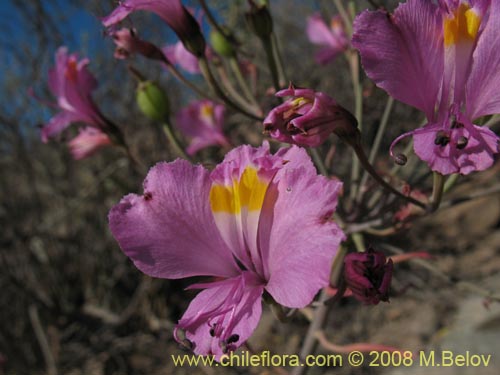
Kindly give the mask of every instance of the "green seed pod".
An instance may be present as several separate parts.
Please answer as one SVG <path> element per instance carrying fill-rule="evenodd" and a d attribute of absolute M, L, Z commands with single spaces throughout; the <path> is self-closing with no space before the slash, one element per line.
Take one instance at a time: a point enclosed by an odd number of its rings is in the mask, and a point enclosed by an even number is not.
<path fill-rule="evenodd" d="M 162 89 L 157 86 L 154 82 L 148 81 L 144 81 L 139 83 L 136 94 L 137 103 L 142 113 L 149 118 L 156 121 L 164 121 L 168 118 L 170 111 L 168 98 Z"/>
<path fill-rule="evenodd" d="M 235 56 L 235 51 L 233 47 L 226 37 L 221 33 L 216 30 L 212 30 L 210 34 L 210 42 L 214 50 L 220 55 L 226 57 L 231 57 Z"/>

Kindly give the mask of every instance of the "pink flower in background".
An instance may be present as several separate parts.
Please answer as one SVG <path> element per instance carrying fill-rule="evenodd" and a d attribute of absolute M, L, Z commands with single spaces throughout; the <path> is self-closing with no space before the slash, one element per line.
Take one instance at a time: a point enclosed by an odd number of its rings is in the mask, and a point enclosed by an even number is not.
<path fill-rule="evenodd" d="M 393 263 L 391 259 L 387 260 L 384 254 L 369 247 L 364 253 L 350 253 L 345 256 L 344 263 L 345 267 L 344 274 L 345 280 L 348 287 L 352 292 L 354 297 L 365 304 L 377 304 L 381 301 L 388 301 L 390 285 L 392 277 Z"/>
<path fill-rule="evenodd" d="M 111 145 L 111 141 L 107 134 L 104 133 L 98 129 L 89 127 L 86 127 L 79 130 L 79 134 L 70 141 L 68 142 L 71 154 L 75 160 L 79 160 L 91 156 L 101 148 L 106 146 Z"/>
<path fill-rule="evenodd" d="M 428 122 L 427 126 L 399 136 L 391 146 L 391 156 L 394 145 L 404 137 L 413 136 L 415 153 L 423 160 L 427 162 L 432 170 L 444 174 L 458 173 L 465 174 L 490 168 L 494 161 L 494 155 L 499 152 L 499 137 L 488 128 L 473 125 L 473 121 L 485 115 L 500 113 L 500 9 L 500 2 L 485 0 L 441 0 L 438 4 L 422 0 L 409 0 L 404 4 L 400 4 L 393 15 L 380 11 L 373 12 L 365 11 L 356 18 L 354 26 L 353 45 L 360 51 L 362 62 L 368 76 L 393 97 L 425 112 Z"/>
<path fill-rule="evenodd" d="M 198 61 L 197 57 L 187 50 L 181 42 L 177 42 L 176 44 L 165 46 L 167 47 L 162 48 L 163 53 L 171 63 L 175 65 L 179 65 L 182 69 L 192 74 L 199 74 L 200 70 Z"/>
<path fill-rule="evenodd" d="M 343 184 L 318 175 L 306 151 L 294 146 L 272 155 L 267 144 L 259 148 L 241 146 L 228 153 L 223 162 L 210 172 L 201 166 L 194 166 L 184 160 L 158 164 L 151 169 L 145 181 L 143 195 L 129 194 L 110 211 L 109 219 L 111 231 L 123 250 L 140 270 L 153 277 L 175 279 L 196 276 L 209 276 L 214 278 L 202 283 L 192 285 L 189 289 L 203 289 L 191 303 L 178 324 L 174 333 L 176 339 L 192 348 L 196 354 L 220 356 L 241 346 L 255 330 L 261 314 L 261 298 L 265 290 L 278 303 L 291 308 L 300 308 L 309 304 L 320 289 L 328 285 L 331 263 L 344 236 L 339 228 L 330 218 L 336 207 L 338 194 Z"/>
<path fill-rule="evenodd" d="M 120 2 L 117 8 L 109 15 L 102 20 L 105 27 L 110 27 L 118 23 L 124 19 L 130 14 L 136 11 L 141 10 L 153 12 L 162 18 L 174 31 L 188 50 L 195 55 L 199 57 L 203 56 L 205 52 L 205 41 L 201 32 L 198 22 L 182 4 L 180 0 L 125 0 Z"/>
<path fill-rule="evenodd" d="M 89 59 L 83 59 L 79 61 L 76 54 L 68 55 L 68 51 L 66 47 L 60 47 L 56 53 L 56 64 L 55 68 L 49 70 L 49 77 L 48 84 L 50 89 L 57 100 L 56 106 L 62 110 L 52 118 L 47 124 L 42 127 L 41 133 L 42 141 L 47 142 L 49 138 L 56 136 L 68 127 L 71 123 L 78 122 L 82 122 L 91 127 L 103 130 L 107 127 L 107 122 L 93 101 L 91 95 L 93 91 L 97 86 L 97 82 L 93 75 L 87 70 Z"/>
<path fill-rule="evenodd" d="M 224 105 L 217 104 L 209 100 L 201 100 L 192 103 L 188 106 L 177 113 L 176 118 L 176 124 L 179 129 L 186 137 L 190 139 L 190 144 L 186 152 L 191 155 L 206 147 L 214 145 L 219 145 L 223 146 L 230 145 L 223 132 L 225 109 Z"/>
<path fill-rule="evenodd" d="M 336 101 L 324 93 L 315 91 L 311 89 L 296 88 L 292 86 L 290 88 L 277 92 L 276 96 L 280 97 L 291 96 L 285 102 L 271 110 L 264 120 L 264 129 L 269 133 L 271 137 L 280 141 L 303 146 L 316 147 L 324 143 L 332 132 L 349 132 L 352 128 L 357 126 L 356 120 L 343 108 L 335 102 Z"/>
<path fill-rule="evenodd" d="M 306 30 L 309 40 L 314 44 L 320 45 L 321 47 L 315 55 L 316 62 L 323 65 L 327 64 L 334 60 L 339 54 L 347 50 L 349 43 L 341 17 L 337 15 L 331 19 L 330 25 L 327 25 L 320 14 L 314 14 L 307 18 L 307 26 Z"/>

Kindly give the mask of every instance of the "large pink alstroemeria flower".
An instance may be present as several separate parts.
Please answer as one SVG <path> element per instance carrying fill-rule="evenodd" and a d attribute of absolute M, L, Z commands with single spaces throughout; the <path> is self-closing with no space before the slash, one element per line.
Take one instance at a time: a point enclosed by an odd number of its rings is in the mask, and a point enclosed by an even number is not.
<path fill-rule="evenodd" d="M 315 55 L 315 59 L 318 64 L 325 65 L 334 60 L 338 55 L 346 50 L 349 44 L 348 40 L 341 17 L 339 15 L 332 17 L 329 27 L 318 12 L 308 17 L 306 30 L 309 40 L 314 44 L 320 45 L 321 47 Z"/>
<path fill-rule="evenodd" d="M 184 160 L 158 164 L 151 169 L 144 183 L 143 196 L 129 194 L 110 211 L 109 218 L 111 231 L 123 250 L 140 270 L 153 277 L 175 279 L 196 276 L 211 276 L 216 278 L 205 283 L 192 285 L 190 289 L 203 289 L 191 303 L 176 327 L 174 334 L 177 340 L 191 347 L 196 354 L 220 356 L 239 347 L 248 339 L 256 327 L 261 315 L 261 298 L 265 290 L 277 303 L 292 308 L 300 308 L 309 304 L 320 289 L 328 285 L 331 263 L 344 234 L 330 218 L 335 209 L 342 184 L 338 181 L 319 176 L 305 150 L 293 146 L 272 156 L 266 144 L 259 148 L 241 146 L 228 153 L 223 161 L 211 172 L 199 165 L 194 166 Z"/>
<path fill-rule="evenodd" d="M 176 124 L 180 131 L 190 140 L 190 144 L 186 150 L 189 155 L 193 155 L 200 150 L 208 146 L 217 145 L 226 146 L 230 144 L 223 133 L 223 129 L 225 112 L 225 106 L 208 100 L 200 100 L 191 103 L 187 107 L 180 110 L 176 116 Z"/>
<path fill-rule="evenodd" d="M 110 27 L 118 23 L 124 19 L 130 14 L 138 10 L 150 11 L 161 17 L 174 31 L 188 50 L 198 57 L 204 56 L 206 44 L 197 21 L 191 14 L 182 4 L 180 0 L 122 0 L 114 11 L 102 20 L 105 27 Z"/>
<path fill-rule="evenodd" d="M 391 147 L 391 151 L 396 142 L 409 135 L 413 136 L 415 153 L 430 166 L 432 170 L 444 174 L 459 173 L 464 174 L 489 168 L 494 161 L 494 155 L 499 152 L 499 137 L 488 128 L 473 125 L 473 121 L 485 115 L 500 113 L 500 47 L 500 2 L 488 0 L 440 0 L 438 4 L 425 0 L 409 0 L 404 4 L 400 4 L 393 15 L 380 11 L 373 12 L 365 11 L 356 18 L 354 26 L 353 45 L 360 51 L 362 62 L 368 76 L 393 97 L 425 112 L 428 122 L 426 126 L 398 137 Z"/>
<path fill-rule="evenodd" d="M 42 128 L 41 133 L 42 141 L 47 142 L 49 138 L 56 136 L 68 127 L 71 123 L 78 122 L 83 122 L 88 126 L 97 129 L 104 130 L 107 126 L 106 120 L 101 113 L 93 101 L 91 95 L 93 91 L 97 86 L 97 82 L 95 78 L 87 69 L 89 59 L 83 59 L 78 62 L 78 56 L 75 54 L 68 55 L 68 51 L 66 47 L 60 47 L 57 51 L 55 56 L 56 64 L 54 68 L 49 70 L 49 77 L 48 84 L 50 89 L 58 102 L 53 106 L 62 110 L 47 123 Z M 107 136 L 101 132 L 103 136 Z"/>

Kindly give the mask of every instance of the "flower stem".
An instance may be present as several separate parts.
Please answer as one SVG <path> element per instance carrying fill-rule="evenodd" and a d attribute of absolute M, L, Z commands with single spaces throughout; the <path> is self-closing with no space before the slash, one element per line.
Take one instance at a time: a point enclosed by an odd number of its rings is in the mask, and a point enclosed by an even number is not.
<path fill-rule="evenodd" d="M 245 96 L 251 103 L 255 108 L 259 109 L 260 113 L 262 113 L 256 99 L 251 90 L 241 71 L 241 69 L 236 58 L 232 56 L 229 60 L 229 65 L 232 71 L 235 76 L 239 86 L 242 90 Z"/>
<path fill-rule="evenodd" d="M 320 332 L 324 325 L 332 304 L 325 303 L 330 298 L 325 287 L 321 292 L 318 302 L 318 307 L 314 310 L 314 314 L 299 354 L 300 358 L 304 360 L 309 355 L 315 351 L 317 344 L 317 332 Z M 347 251 L 345 247 L 341 246 L 336 256 L 332 267 L 331 280 L 332 285 L 338 284 L 342 275 L 343 263 Z M 303 375 L 307 369 L 307 366 L 296 366 L 291 373 L 293 375 Z"/>
<path fill-rule="evenodd" d="M 268 65 L 270 70 L 274 88 L 277 93 L 280 89 L 278 69 L 273 49 L 273 45 L 271 37 L 267 37 L 261 38 L 262 43 L 266 54 L 267 60 Z"/>
<path fill-rule="evenodd" d="M 263 121 L 262 117 L 256 115 L 250 112 L 233 102 L 222 90 L 216 80 L 209 66 L 207 59 L 203 57 L 199 59 L 200 69 L 205 79 L 209 85 L 219 98 L 221 98 L 228 106 L 237 111 L 253 119 L 259 121 Z"/>
<path fill-rule="evenodd" d="M 171 124 L 171 123 L 168 118 L 163 124 L 163 130 L 171 146 L 173 147 L 174 151 L 177 155 L 178 156 L 191 161 L 191 157 L 187 154 L 181 146 L 173 131 Z"/>
<path fill-rule="evenodd" d="M 359 57 L 355 51 L 350 51 L 348 56 L 351 73 L 351 77 L 352 81 L 355 100 L 355 117 L 358 123 L 358 128 L 361 133 L 362 129 L 362 108 L 363 104 L 362 91 L 359 76 Z M 350 194 L 351 202 L 355 200 L 359 184 L 360 166 L 358 161 L 355 157 L 353 160 L 351 175 L 351 187 Z"/>
<path fill-rule="evenodd" d="M 389 117 L 392 110 L 394 100 L 392 97 L 388 97 L 386 104 L 376 136 L 372 147 L 370 151 L 369 157 L 369 161 L 372 166 L 374 162 L 387 126 Z M 368 178 L 368 172 L 365 170 L 362 176 L 359 189 L 357 193 L 357 199 L 358 203 L 361 200 L 363 192 L 363 186 L 365 185 Z"/>
<path fill-rule="evenodd" d="M 359 141 L 349 142 L 348 143 L 353 149 L 358 159 L 361 164 L 370 175 L 383 187 L 390 192 L 424 209 L 427 209 L 427 206 L 423 203 L 409 196 L 404 195 L 404 194 L 397 190 L 389 184 L 378 174 L 370 163 Z"/>
<path fill-rule="evenodd" d="M 432 195 L 430 200 L 430 204 L 427 208 L 428 212 L 434 212 L 438 209 L 442 199 L 444 188 L 444 186 L 445 180 L 443 175 L 437 172 L 433 172 L 433 188 Z"/>
<path fill-rule="evenodd" d="M 320 173 L 321 174 L 325 176 L 328 176 L 328 171 L 317 149 L 315 148 L 310 148 L 309 151 L 312 157 L 314 162 Z"/>
<path fill-rule="evenodd" d="M 348 35 L 351 36 L 352 34 L 352 22 L 344 6 L 341 1 L 342 0 L 333 0 L 334 4 L 338 11 L 345 25 Z"/>

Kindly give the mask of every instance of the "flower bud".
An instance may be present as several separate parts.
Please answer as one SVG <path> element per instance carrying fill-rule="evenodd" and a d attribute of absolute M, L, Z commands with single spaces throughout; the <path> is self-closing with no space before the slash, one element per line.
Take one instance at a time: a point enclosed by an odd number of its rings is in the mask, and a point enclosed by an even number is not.
<path fill-rule="evenodd" d="M 252 31 L 256 35 L 260 38 L 268 38 L 271 34 L 273 30 L 273 21 L 267 5 L 264 3 L 257 5 L 253 0 L 249 0 L 250 10 L 246 12 L 245 17 L 249 26 Z"/>
<path fill-rule="evenodd" d="M 344 274 L 345 280 L 348 287 L 352 292 L 354 297 L 365 304 L 377 304 L 381 301 L 388 301 L 389 297 L 389 290 L 392 277 L 393 265 L 392 260 L 387 261 L 384 254 L 369 247 L 365 253 L 353 253 L 347 254 L 344 260 L 345 267 Z"/>
<path fill-rule="evenodd" d="M 226 57 L 231 57 L 235 56 L 235 51 L 232 45 L 226 36 L 216 30 L 212 30 L 210 34 L 210 42 L 213 49 L 220 55 Z"/>
<path fill-rule="evenodd" d="M 144 115 L 149 118 L 156 121 L 165 121 L 170 113 L 168 98 L 162 89 L 161 89 L 154 83 L 150 81 L 146 81 L 139 83 L 136 95 L 137 104 Z"/>
<path fill-rule="evenodd" d="M 272 138 L 285 142 L 302 146 L 317 147 L 327 140 L 331 132 L 350 144 L 358 144 L 360 135 L 357 125 L 357 121 L 351 113 L 336 103 L 334 99 L 323 93 L 310 89 L 296 88 L 291 86 L 287 89 L 279 91 L 276 95 L 280 97 L 287 96 L 292 97 L 283 103 L 271 110 L 264 120 L 264 130 L 268 132 Z"/>

